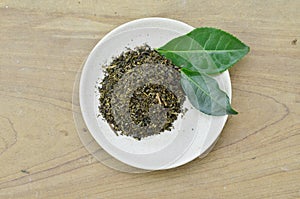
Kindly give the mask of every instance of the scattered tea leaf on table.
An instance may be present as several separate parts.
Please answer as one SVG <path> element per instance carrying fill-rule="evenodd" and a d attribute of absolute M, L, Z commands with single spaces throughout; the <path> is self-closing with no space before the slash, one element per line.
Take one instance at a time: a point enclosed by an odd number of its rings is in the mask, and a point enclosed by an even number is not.
<path fill-rule="evenodd" d="M 230 103 L 229 98 L 226 93 L 219 88 L 217 81 L 208 75 L 182 68 L 181 71 L 181 84 L 183 89 L 192 105 L 200 111 L 209 115 L 219 116 L 229 114 L 237 114 L 237 112 L 231 107 Z"/>
<path fill-rule="evenodd" d="M 203 27 L 205 28 L 197 28 L 185 35 L 176 38 L 170 41 L 166 44 L 160 48 L 156 49 L 159 53 L 172 61 L 177 66 L 199 71 L 201 73 L 211 74 L 215 74 L 223 72 L 229 68 L 238 61 L 246 55 L 249 51 L 249 47 L 243 43 L 238 39 L 232 35 L 219 29 L 211 28 Z"/>

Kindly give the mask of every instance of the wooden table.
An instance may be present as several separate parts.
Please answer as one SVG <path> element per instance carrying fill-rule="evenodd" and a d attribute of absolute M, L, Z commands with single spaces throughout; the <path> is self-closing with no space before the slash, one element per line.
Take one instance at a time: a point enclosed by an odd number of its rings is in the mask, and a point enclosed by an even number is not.
<path fill-rule="evenodd" d="M 38 1 L 28 0 L 16 1 L 0 0 L 0 169 L 0 198 L 182 198 L 240 198 L 284 198 L 300 198 L 300 42 L 300 0 L 267 1 L 195 1 L 172 1 L 168 0 L 138 1 L 118 0 L 100 1 L 92 0 Z M 230 70 L 233 90 L 233 106 L 239 111 L 239 115 L 230 117 L 220 138 L 212 152 L 205 159 L 199 159 L 175 169 L 141 174 L 131 174 L 115 171 L 97 162 L 84 148 L 78 137 L 72 115 L 72 88 L 78 70 L 93 47 L 106 33 L 123 23 L 136 19 L 151 16 L 167 17 L 181 20 L 195 27 L 206 26 L 218 27 L 234 34 L 251 47 L 251 52 L 240 62 Z"/>

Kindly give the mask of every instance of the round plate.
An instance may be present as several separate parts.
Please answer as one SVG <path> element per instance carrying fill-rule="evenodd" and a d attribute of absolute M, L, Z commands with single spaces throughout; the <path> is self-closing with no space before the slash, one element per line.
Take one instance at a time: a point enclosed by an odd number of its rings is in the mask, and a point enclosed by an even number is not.
<path fill-rule="evenodd" d="M 143 169 L 152 170 L 166 169 L 176 167 L 192 160 L 200 155 L 204 152 L 212 145 L 219 135 L 226 121 L 227 116 L 215 117 L 203 114 L 192 108 L 191 104 L 186 100 L 183 106 L 188 108 L 187 113 L 178 117 L 174 124 L 174 128 L 171 132 L 167 131 L 155 136 L 148 137 L 139 141 L 130 137 L 122 136 L 116 136 L 104 119 L 98 116 L 99 94 L 96 88 L 104 76 L 102 66 L 109 63 L 113 57 L 118 55 L 127 48 L 132 48 L 143 45 L 145 43 L 154 48 L 159 47 L 175 37 L 185 34 L 193 29 L 193 27 L 178 21 L 160 18 L 147 18 L 133 21 L 120 26 L 108 34 L 97 44 L 88 57 L 83 69 L 80 81 L 80 87 L 79 91 L 80 105 L 84 120 L 91 134 L 101 147 L 114 157 L 119 160 L 131 166 Z M 231 98 L 231 88 L 229 74 L 226 72 L 216 77 L 221 89 L 225 91 Z"/>

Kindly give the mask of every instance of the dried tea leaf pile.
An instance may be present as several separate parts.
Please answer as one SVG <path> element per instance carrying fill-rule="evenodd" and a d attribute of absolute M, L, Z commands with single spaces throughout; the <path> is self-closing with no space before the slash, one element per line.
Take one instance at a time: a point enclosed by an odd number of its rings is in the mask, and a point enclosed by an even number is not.
<path fill-rule="evenodd" d="M 180 83 L 180 74 L 177 67 L 148 46 L 143 46 L 124 52 L 119 56 L 113 59 L 110 65 L 105 67 L 106 73 L 99 89 L 100 95 L 100 103 L 99 110 L 102 115 L 107 121 L 115 132 L 120 132 L 121 135 L 131 136 L 139 140 L 144 137 L 154 135 L 167 130 L 171 130 L 172 124 L 177 118 L 178 115 L 181 111 L 181 107 L 185 98 Z"/>

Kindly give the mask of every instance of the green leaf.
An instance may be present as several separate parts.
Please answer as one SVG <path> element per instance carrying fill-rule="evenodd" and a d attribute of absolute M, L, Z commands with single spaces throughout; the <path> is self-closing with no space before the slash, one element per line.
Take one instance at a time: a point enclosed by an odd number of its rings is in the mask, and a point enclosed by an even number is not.
<path fill-rule="evenodd" d="M 229 98 L 225 92 L 220 89 L 216 80 L 209 76 L 205 74 L 201 74 L 198 72 L 189 70 L 182 67 L 181 72 L 181 84 L 183 89 L 192 105 L 199 110 L 209 115 L 220 116 L 228 114 L 237 114 L 237 112 L 231 107 L 230 103 Z"/>
<path fill-rule="evenodd" d="M 170 41 L 166 44 L 160 48 L 156 49 L 159 53 L 172 61 L 177 66 L 199 71 L 200 73 L 213 74 L 220 73 L 228 69 L 246 55 L 249 51 L 249 47 L 243 43 L 238 39 L 232 35 L 219 29 L 204 27 L 206 28 L 197 28 L 187 34 L 183 36 L 178 37 Z"/>

